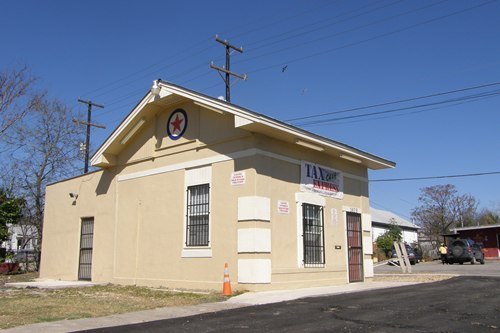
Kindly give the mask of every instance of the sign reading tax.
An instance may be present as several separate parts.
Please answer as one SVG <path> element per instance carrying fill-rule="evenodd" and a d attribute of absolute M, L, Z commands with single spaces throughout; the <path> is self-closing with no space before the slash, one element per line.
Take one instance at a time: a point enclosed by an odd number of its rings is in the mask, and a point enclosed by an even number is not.
<path fill-rule="evenodd" d="M 341 199 L 343 198 L 343 177 L 342 172 L 313 163 L 302 161 L 301 166 L 301 191 L 317 193 L 321 195 Z"/>
<path fill-rule="evenodd" d="M 187 128 L 188 118 L 185 110 L 181 109 L 177 109 L 169 116 L 166 127 L 168 136 L 172 140 L 178 140 L 183 135 Z"/>

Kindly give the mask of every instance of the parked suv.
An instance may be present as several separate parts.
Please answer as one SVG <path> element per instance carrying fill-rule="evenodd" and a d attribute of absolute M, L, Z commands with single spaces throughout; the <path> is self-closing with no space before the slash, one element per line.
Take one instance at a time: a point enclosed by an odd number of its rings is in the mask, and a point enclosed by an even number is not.
<path fill-rule="evenodd" d="M 480 246 L 471 240 L 467 239 L 457 239 L 450 242 L 448 247 L 447 256 L 447 262 L 450 264 L 457 263 L 462 264 L 465 262 L 469 262 L 474 265 L 477 261 L 484 265 L 484 254 Z"/>

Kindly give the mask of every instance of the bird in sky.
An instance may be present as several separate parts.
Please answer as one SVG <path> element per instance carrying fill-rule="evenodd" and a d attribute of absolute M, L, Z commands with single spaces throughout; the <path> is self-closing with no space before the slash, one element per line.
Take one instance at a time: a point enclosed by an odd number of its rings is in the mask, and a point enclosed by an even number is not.
<path fill-rule="evenodd" d="M 286 65 L 282 68 L 282 72 L 285 72 L 287 69 L 288 65 Z"/>

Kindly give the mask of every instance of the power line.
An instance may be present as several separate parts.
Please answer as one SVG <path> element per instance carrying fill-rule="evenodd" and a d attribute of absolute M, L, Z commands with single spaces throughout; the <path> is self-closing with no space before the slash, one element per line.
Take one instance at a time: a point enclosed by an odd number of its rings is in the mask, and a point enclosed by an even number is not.
<path fill-rule="evenodd" d="M 404 15 L 410 12 L 419 10 L 433 6 L 437 4 L 431 4 L 433 5 L 422 7 L 393 16 L 376 22 L 380 23 L 381 21 L 385 20 L 399 16 Z M 433 21 L 449 16 L 454 15 L 458 13 L 478 7 L 485 4 L 481 4 L 481 5 L 465 9 L 461 11 L 455 12 L 451 14 L 433 19 L 429 21 Z M 338 49 L 356 45 L 361 43 L 369 40 L 364 40 L 364 41 L 349 44 L 343 46 Z M 204 73 L 195 77 L 197 78 L 208 75 L 211 72 L 206 72 Z M 397 30 L 399 31 L 388 33 L 390 34 L 398 32 L 409 29 L 413 26 L 402 29 Z M 371 40 L 383 37 L 389 34 L 384 34 L 384 35 L 369 39 Z M 315 55 L 305 57 L 300 59 L 300 60 L 318 55 L 320 54 L 313 54 Z M 414 25 L 415 26 L 424 24 L 430 22 L 428 21 Z M 273 65 L 265 68 L 264 69 L 268 69 L 277 65 Z M 251 72 L 256 72 L 262 70 L 262 69 L 258 69 Z M 131 84 L 129 82 L 128 84 L 124 84 L 119 87 Z M 189 82 L 195 79 L 190 79 L 186 81 Z M 175 64 L 178 62 L 167 65 L 170 66 Z M 200 67 L 203 65 L 201 64 L 195 67 Z M 326 54 L 327 53 L 333 50 L 327 50 Z M 296 60 L 292 60 L 291 62 L 298 61 Z M 375 24 L 374 23 L 370 23 L 369 25 Z M 209 48 L 205 48 L 202 52 L 207 49 Z M 368 26 L 366 24 L 362 27 Z M 106 104 L 111 105 L 110 102 Z M 116 90 L 117 88 L 111 89 Z M 442 2 L 441 0 L 438 4 Z M 189 73 L 192 69 L 188 71 Z M 323 54 L 324 52 L 319 53 Z M 186 73 L 182 73 L 182 75 Z"/>
<path fill-rule="evenodd" d="M 474 173 L 467 174 L 449 175 L 439 176 L 417 177 L 403 178 L 383 179 L 369 180 L 369 182 L 388 182 L 403 181 L 424 180 L 434 179 L 455 178 L 471 177 L 480 176 L 493 175 L 500 174 L 500 171 L 496 171 L 492 172 Z"/>
<path fill-rule="evenodd" d="M 438 5 L 449 0 L 442 0 L 442 1 L 400 13 L 365 24 L 329 35 L 309 40 L 274 51 L 259 55 L 240 62 L 249 61 L 269 55 L 304 46 L 308 44 L 314 43 L 349 33 L 400 17 Z M 317 31 L 339 23 L 345 22 L 358 17 L 375 12 L 375 11 L 394 5 L 400 1 L 396 1 L 387 5 L 382 6 L 347 18 L 330 24 L 325 26 L 307 31 L 263 45 L 260 47 L 249 50 L 249 52 L 266 46 L 273 45 L 280 42 Z"/>
<path fill-rule="evenodd" d="M 115 87 L 108 90 L 94 97 L 102 96 L 107 94 L 120 88 L 131 84 L 135 82 L 136 81 L 134 81 L 116 86 L 116 85 L 121 80 L 117 80 L 113 85 L 115 85 Z M 358 15 L 352 16 L 344 20 L 339 22 L 335 22 L 335 24 L 363 15 L 368 14 L 372 12 L 392 5 L 400 1 L 396 1 L 396 2 L 391 3 L 388 5 L 381 6 Z M 409 11 L 393 16 L 384 20 L 390 19 L 396 17 L 407 14 L 407 13 L 412 12 L 433 6 L 437 5 L 435 4 L 434 4 L 422 7 Z M 195 55 L 191 55 L 179 61 L 170 64 L 164 67 L 166 67 L 173 66 L 185 60 L 185 59 L 193 57 Z M 204 65 L 205 64 L 202 64 L 195 66 L 188 70 L 187 69 L 187 73 L 198 67 L 200 67 Z M 197 54 L 199 54 L 211 48 L 212 47 L 208 47 Z M 349 11 L 349 12 L 339 15 L 335 16 L 338 17 L 352 12 L 353 11 Z M 142 71 L 140 71 L 126 77 L 126 78 L 130 77 L 136 74 L 138 74 Z M 184 75 L 186 71 L 182 74 L 174 75 L 175 76 L 180 76 Z M 148 72 L 148 74 L 144 75 L 141 76 L 141 78 L 145 77 L 150 74 Z M 199 77 L 204 76 L 207 74 L 203 74 L 196 76 Z M 438 4 L 448 0 L 443 0 L 443 1 L 436 3 Z M 156 71 L 156 70 L 152 72 L 150 72 L 151 75 L 152 74 L 158 71 Z M 111 103 L 107 103 L 107 105 L 110 105 L 114 103 L 112 101 Z M 195 79 L 191 79 L 187 81 L 189 82 L 194 80 Z M 306 31 L 305 33 L 306 33 L 309 33 L 313 31 Z M 154 66 L 155 65 L 153 65 L 146 68 L 147 69 Z M 249 32 L 240 34 L 241 35 L 247 34 Z M 377 22 L 374 23 L 380 23 L 382 21 L 377 21 Z M 302 35 L 305 32 L 303 32 L 298 35 Z M 365 27 L 368 25 L 364 25 L 361 27 Z M 355 10 L 354 11 L 360 10 L 359 9 L 359 8 Z M 293 31 L 298 29 L 294 29 L 290 31 Z M 318 40 L 314 40 L 312 42 L 316 41 Z M 370 25 L 375 24 L 371 23 Z M 100 89 L 96 89 L 94 90 L 98 90 Z M 355 30 L 358 29 L 357 27 Z M 351 31 L 350 29 L 348 32 Z M 318 29 L 313 30 L 314 31 Z M 305 27 L 307 26 L 302 26 Z M 251 32 L 253 31 L 248 31 Z M 287 38 L 288 39 L 291 37 Z M 284 50 L 279 50 L 282 51 Z M 260 57 L 262 56 L 257 56 Z M 256 57 L 252 58 L 253 59 Z"/>
<path fill-rule="evenodd" d="M 301 61 L 336 51 L 350 47 L 356 46 L 365 43 L 389 36 L 420 26 L 432 23 L 449 17 L 463 13 L 467 11 L 473 10 L 491 3 L 497 0 L 491 0 L 484 3 L 457 11 L 411 25 L 395 30 L 372 37 L 355 42 L 346 44 L 342 46 L 334 48 L 308 55 L 285 61 L 271 65 L 259 68 L 248 72 L 250 74 L 256 73 L 262 71 L 278 67 L 285 63 L 289 64 Z M 281 52 L 283 50 L 279 50 L 273 53 Z M 256 57 L 247 60 L 255 59 Z M 265 55 L 272 54 L 270 53 Z"/>
<path fill-rule="evenodd" d="M 160 61 L 129 74 L 121 78 L 112 81 L 100 87 L 94 89 L 84 94 L 96 93 L 96 92 L 104 90 L 105 91 L 93 97 L 99 97 L 110 93 L 118 89 L 136 82 L 136 79 L 126 83 L 121 82 L 143 73 L 147 73 L 140 76 L 139 78 L 143 78 L 158 72 L 163 68 L 173 67 L 186 60 L 195 56 L 203 53 L 215 47 L 214 45 L 210 45 L 193 54 L 183 57 L 181 60 L 169 63 L 164 65 L 165 61 Z M 291 16 L 286 17 L 280 20 L 269 23 L 261 27 L 254 29 L 245 31 L 236 35 L 232 35 L 232 38 L 249 34 L 249 33 L 266 28 L 275 24 L 293 19 L 298 16 L 302 16 L 306 13 L 312 12 L 325 7 L 335 4 L 335 2 L 330 2 L 323 6 L 309 10 L 305 12 L 301 12 Z M 187 53 L 200 44 L 213 38 L 206 38 L 177 53 L 177 56 Z M 204 63 L 194 66 L 180 74 L 174 74 L 174 76 L 181 76 L 192 71 L 197 68 L 206 66 L 206 61 Z M 150 71 L 154 68 L 160 66 L 160 68 Z M 255 21 L 260 22 L 260 18 Z M 234 29 L 230 30 L 234 32 Z M 215 59 L 219 61 L 219 58 Z"/>
<path fill-rule="evenodd" d="M 289 122 L 293 122 L 298 120 L 302 120 L 324 116 L 349 112 L 362 110 L 384 106 L 419 100 L 424 99 L 441 96 L 447 95 L 455 93 L 484 88 L 493 86 L 500 85 L 500 82 L 492 82 L 494 83 L 489 83 L 475 86 L 462 88 L 448 91 L 435 93 L 416 97 L 414 97 L 387 102 L 358 107 L 352 108 L 336 111 L 328 112 L 317 114 L 301 117 L 294 118 L 285 120 L 283 121 Z"/>
<path fill-rule="evenodd" d="M 450 99 L 442 101 L 411 106 L 393 109 L 387 110 L 356 115 L 325 119 L 311 121 L 297 124 L 296 126 L 309 126 L 319 124 L 325 124 L 330 122 L 351 119 L 359 118 L 368 117 L 375 115 L 385 114 L 414 109 L 432 106 L 472 100 L 475 101 L 489 97 L 500 95 L 500 90 L 493 91 L 480 94 L 470 95 L 465 96 L 453 99 Z"/>
<path fill-rule="evenodd" d="M 388 36 L 397 33 L 422 25 L 426 24 L 458 14 L 483 6 L 494 1 L 489 1 L 478 5 L 467 8 L 445 15 L 422 22 L 400 29 L 393 31 L 367 39 L 342 46 L 338 48 L 328 50 L 288 61 L 285 63 L 291 63 L 313 57 L 327 53 L 361 44 L 370 41 Z M 263 68 L 252 71 L 250 73 L 256 72 L 275 67 L 278 65 L 273 65 L 271 66 L 267 66 Z M 204 73 L 196 76 L 195 78 L 203 77 L 211 73 L 208 71 Z M 195 79 L 189 79 L 184 82 L 190 82 Z M 186 73 L 182 73 L 183 76 Z M 128 93 L 127 96 L 131 96 Z M 280 65 L 283 63 L 281 61 Z M 139 91 L 136 93 L 139 94 Z M 109 103 L 106 104 L 110 105 Z"/>
<path fill-rule="evenodd" d="M 400 114 L 394 114 L 377 117 L 373 117 L 369 119 L 361 119 L 345 121 L 336 122 L 336 125 L 342 124 L 357 123 L 371 120 L 375 120 L 391 118 L 397 117 L 406 116 L 413 114 L 421 113 L 453 107 L 460 105 L 476 102 L 478 100 L 467 100 L 465 101 L 453 103 L 449 105 L 446 105 L 419 110 L 404 113 Z M 317 122 L 319 123 L 308 125 L 309 126 L 330 125 L 330 122 Z M 490 98 L 496 96 L 487 96 L 480 99 Z"/>
<path fill-rule="evenodd" d="M 270 45 L 274 46 L 278 43 L 304 35 L 312 33 L 350 20 L 367 14 L 370 14 L 376 11 L 396 4 L 401 2 L 401 0 L 398 0 L 387 5 L 384 5 L 367 11 L 366 8 L 372 5 L 364 5 L 355 9 L 347 11 L 337 15 L 324 20 L 318 21 L 311 24 L 303 25 L 297 28 L 277 34 L 276 35 L 263 38 L 258 41 L 253 43 L 249 43 L 249 52 L 252 52 L 256 50 Z M 335 21 L 309 30 L 301 31 L 302 29 L 318 25 L 332 20 L 336 20 Z M 341 20 L 336 19 L 341 18 L 349 14 L 357 12 L 364 9 L 365 11 L 359 14 L 353 15 Z M 278 37 L 285 36 L 295 31 L 299 32 L 291 36 L 279 39 Z M 255 47 L 250 47 L 255 44 L 260 45 Z M 266 41 L 270 41 L 272 42 L 262 43 Z M 325 38 L 332 37 L 330 36 Z M 317 41 L 318 39 L 314 40 Z"/>

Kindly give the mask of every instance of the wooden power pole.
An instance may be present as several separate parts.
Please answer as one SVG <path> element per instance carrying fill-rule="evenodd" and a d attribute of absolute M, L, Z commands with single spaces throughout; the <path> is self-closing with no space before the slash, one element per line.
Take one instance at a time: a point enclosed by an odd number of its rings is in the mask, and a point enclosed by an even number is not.
<path fill-rule="evenodd" d="M 90 101 L 91 100 L 87 101 L 79 99 L 78 98 L 78 102 L 89 105 L 88 106 L 87 113 L 87 122 L 80 121 L 78 120 L 74 120 L 75 123 L 88 126 L 87 127 L 86 132 L 85 155 L 84 169 L 84 173 L 88 173 L 89 161 L 89 157 L 90 137 L 90 131 L 91 127 L 105 128 L 106 127 L 102 125 L 92 124 L 91 121 L 91 111 L 93 106 L 100 108 L 104 108 L 104 106 L 102 105 L 96 104 Z"/>
<path fill-rule="evenodd" d="M 225 78 L 221 76 L 225 82 L 226 90 L 226 101 L 230 103 L 230 75 L 234 76 L 243 80 L 248 79 L 246 74 L 241 75 L 230 71 L 230 60 L 231 50 L 234 50 L 240 53 L 243 53 L 243 47 L 238 48 L 229 43 L 227 40 L 223 40 L 216 36 L 215 39 L 218 42 L 224 45 L 226 50 L 226 66 L 221 68 L 216 66 L 212 62 L 210 66 L 212 69 L 216 69 L 219 73 L 221 72 L 225 73 Z"/>

